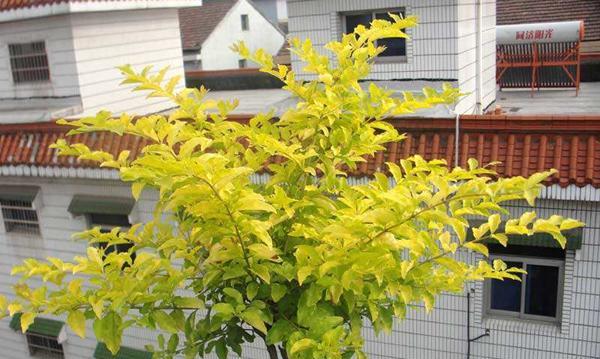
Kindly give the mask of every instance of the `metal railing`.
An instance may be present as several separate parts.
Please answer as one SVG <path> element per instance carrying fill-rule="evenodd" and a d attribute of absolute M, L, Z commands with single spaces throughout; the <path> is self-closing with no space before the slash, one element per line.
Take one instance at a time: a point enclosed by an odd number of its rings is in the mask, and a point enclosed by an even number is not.
<path fill-rule="evenodd" d="M 36 211 L 33 207 L 31 202 L 11 200 L 0 200 L 0 206 L 4 223 L 5 231 L 35 235 L 40 235 L 40 230 L 38 216 Z"/>

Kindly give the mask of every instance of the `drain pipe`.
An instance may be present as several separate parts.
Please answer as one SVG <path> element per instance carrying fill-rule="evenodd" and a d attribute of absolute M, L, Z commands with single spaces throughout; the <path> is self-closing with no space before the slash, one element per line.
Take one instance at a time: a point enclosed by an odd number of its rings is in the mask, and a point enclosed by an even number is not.
<path fill-rule="evenodd" d="M 454 167 L 458 167 L 459 163 L 459 145 L 460 125 L 460 115 L 457 111 L 455 114 L 455 146 L 454 150 L 455 154 L 454 159 Z"/>
<path fill-rule="evenodd" d="M 471 358 L 471 342 L 474 342 L 482 338 L 490 335 L 490 331 L 486 328 L 484 333 L 474 338 L 471 338 L 471 322 L 470 317 L 471 309 L 470 311 L 471 303 L 471 294 L 474 293 L 474 289 L 470 288 L 472 289 L 468 289 L 467 294 L 467 331 L 466 335 L 467 341 L 467 351 L 466 358 L 469 359 Z"/>
<path fill-rule="evenodd" d="M 483 96 L 482 92 L 483 82 L 483 78 L 482 73 L 483 69 L 482 60 L 483 62 L 482 39 L 482 28 L 483 8 L 481 0 L 477 0 L 476 7 L 477 20 L 476 23 L 476 101 L 475 110 L 476 114 L 482 114 L 483 110 Z"/>

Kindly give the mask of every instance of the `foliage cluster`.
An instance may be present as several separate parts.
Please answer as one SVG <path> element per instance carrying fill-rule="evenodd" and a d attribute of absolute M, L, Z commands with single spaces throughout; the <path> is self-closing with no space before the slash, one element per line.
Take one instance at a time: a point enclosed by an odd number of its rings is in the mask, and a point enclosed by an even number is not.
<path fill-rule="evenodd" d="M 522 177 L 498 179 L 493 170 L 470 159 L 468 168 L 449 168 L 443 160 L 426 161 L 418 156 L 387 164 L 387 173 L 377 173 L 368 184 L 351 186 L 346 175 L 387 144 L 404 139 L 385 119 L 428 107 L 456 102 L 459 92 L 447 86 L 440 92 L 427 88 L 420 97 L 408 92 L 401 99 L 374 84 L 366 86 L 359 81 L 368 75 L 375 57 L 384 50 L 375 41 L 388 37 L 405 37 L 404 28 L 415 25 L 415 19 L 392 16 L 394 21 L 375 20 L 370 28 L 359 26 L 355 32 L 327 45 L 332 56 L 320 55 L 308 41 L 291 40 L 291 49 L 306 65 L 303 70 L 314 75 L 314 81 L 300 82 L 286 66 L 275 66 L 271 56 L 260 50 L 252 54 L 241 42 L 234 50 L 285 83 L 285 88 L 297 97 L 300 103 L 275 120 L 273 114 L 258 114 L 245 124 L 227 119 L 237 102 L 206 100 L 204 88 L 175 91 L 178 78 L 165 79 L 166 69 L 152 76 L 149 67 L 138 73 L 128 66 L 121 68 L 126 84 L 134 84 L 136 90 L 171 100 L 178 108 L 167 115 L 115 117 L 104 111 L 94 117 L 62 122 L 73 127 L 69 134 L 101 131 L 138 136 L 150 142 L 136 159 L 126 150 L 118 156 L 61 140 L 54 145 L 62 154 L 99 162 L 104 167 L 117 169 L 123 181 L 130 183 L 136 200 L 146 188 L 159 193 L 152 221 L 104 234 L 95 227 L 76 236 L 90 243 L 87 254 L 66 262 L 58 258 L 29 259 L 12 270 L 23 278 L 15 287 L 15 300 L 0 299 L 0 310 L 20 314 L 24 332 L 38 314 L 65 315 L 71 330 L 84 337 L 87 321 L 93 322 L 94 335 L 116 354 L 124 331 L 132 325 L 161 330 L 154 356 L 165 359 L 179 353 L 190 359 L 214 351 L 222 359 L 231 351 L 241 353 L 242 344 L 259 337 L 265 340 L 271 358 L 364 358 L 362 329 L 367 320 L 377 331 L 390 331 L 394 318 L 403 318 L 408 309 L 421 305 L 431 311 L 437 296 L 444 291 L 460 292 L 467 280 L 516 278 L 521 269 L 509 268 L 501 261 L 468 264 L 454 257 L 459 249 L 487 254 L 486 239 L 507 245 L 507 234 L 551 233 L 562 245 L 566 244 L 561 231 L 582 225 L 577 221 L 556 216 L 538 220 L 532 211 L 512 220 L 502 205 L 509 201 L 524 199 L 532 205 L 548 172 Z M 106 253 L 97 243 L 134 245 L 127 253 Z M 271 175 L 264 185 L 251 180 L 265 170 Z M 472 218 L 484 218 L 482 225 L 470 228 Z"/>

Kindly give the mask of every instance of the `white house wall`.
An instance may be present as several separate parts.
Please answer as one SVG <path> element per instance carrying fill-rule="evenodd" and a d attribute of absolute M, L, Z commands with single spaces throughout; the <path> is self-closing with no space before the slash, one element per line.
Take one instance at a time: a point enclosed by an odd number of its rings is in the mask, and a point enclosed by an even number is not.
<path fill-rule="evenodd" d="M 343 31 L 342 14 L 355 11 L 402 8 L 406 8 L 406 15 L 414 15 L 418 17 L 419 25 L 406 31 L 411 38 L 407 41 L 407 62 L 374 63 L 369 80 L 425 79 L 458 80 L 461 92 L 468 94 L 457 104 L 456 111 L 460 113 L 474 113 L 476 105 L 476 97 L 475 93 L 477 64 L 476 47 L 476 0 L 408 0 L 404 1 L 386 0 L 363 1 L 359 0 L 288 0 L 288 12 L 290 37 L 311 38 L 315 46 L 323 51 L 323 45 L 330 41 L 339 39 Z M 482 108 L 488 107 L 495 99 L 495 0 L 481 0 L 483 9 L 482 28 Z M 292 66 L 302 79 L 312 79 L 313 75 L 301 74 L 302 65 L 292 53 Z"/>
<path fill-rule="evenodd" d="M 170 67 L 167 77 L 178 75 L 182 76 L 181 87 L 183 83 L 183 63 L 177 9 L 163 9 L 159 10 L 141 10 L 106 13 L 71 14 L 72 19 L 73 43 L 77 65 L 77 72 L 84 111 L 84 115 L 91 115 L 102 109 L 108 109 L 114 113 L 127 112 L 142 114 L 157 112 L 174 106 L 164 99 L 146 99 L 147 92 L 131 92 L 132 86 L 121 86 L 122 76 L 116 67 L 130 63 L 137 71 L 148 65 L 153 65 L 155 71 L 166 66 Z"/>
<path fill-rule="evenodd" d="M 73 36 L 71 31 L 70 18 L 65 15 L 32 20 L 0 23 L 0 100 L 19 99 L 25 99 L 33 97 L 75 97 L 79 95 L 75 58 L 73 51 Z M 47 83 L 25 83 L 17 84 L 13 82 L 9 57 L 8 44 L 34 42 L 44 40 L 49 64 L 51 81 Z"/>
<path fill-rule="evenodd" d="M 471 336 L 482 335 L 487 327 L 491 334 L 472 344 L 471 358 L 499 359 L 598 358 L 600 349 L 600 260 L 600 202 L 543 199 L 539 201 L 536 210 L 540 216 L 559 214 L 580 219 L 587 224 L 583 234 L 583 247 L 577 251 L 568 251 L 565 268 L 562 323 L 560 327 L 529 322 L 487 318 L 482 315 L 482 285 L 476 283 L 469 286 L 475 290 L 471 304 Z M 128 196 L 130 192 L 127 186 L 117 181 L 0 176 L 0 186 L 14 184 L 39 186 L 42 206 L 38 213 L 41 227 L 41 238 L 8 235 L 0 230 L 0 294 L 9 295 L 16 278 L 8 275 L 12 266 L 29 257 L 41 259 L 51 255 L 66 260 L 85 253 L 86 243 L 71 241 L 72 234 L 85 228 L 83 217 L 72 217 L 67 209 L 73 195 L 83 193 L 95 195 Z M 369 328 L 365 330 L 367 352 L 375 359 L 403 358 L 408 359 L 464 359 L 466 351 L 466 298 L 464 294 L 447 294 L 440 297 L 433 312 L 427 315 L 423 310 L 409 310 L 406 321 L 394 323 L 393 334 L 376 336 Z M 8 328 L 9 318 L 0 321 L 0 350 L 3 359 L 21 359 L 27 357 L 27 348 L 22 335 Z M 89 359 L 96 345 L 94 338 L 81 339 L 68 330 L 68 340 L 64 346 L 66 359 Z M 154 341 L 155 334 L 147 330 L 133 329 L 126 333 L 123 345 L 139 348 Z M 150 220 L 156 195 L 145 191 L 131 214 L 142 221 Z M 245 348 L 243 357 L 247 359 L 261 359 L 266 356 L 258 340 Z M 530 208 L 517 204 L 512 204 L 510 208 L 514 216 Z M 482 258 L 461 251 L 460 258 L 473 262 Z M 88 328 L 88 334 L 94 333 Z"/>
<path fill-rule="evenodd" d="M 282 33 L 277 30 L 274 26 L 251 5 L 246 0 L 242 0 L 234 5 L 209 36 L 202 45 L 200 57 L 202 62 L 202 70 L 215 70 L 234 69 L 239 68 L 239 56 L 230 49 L 230 46 L 240 40 L 244 41 L 251 50 L 262 48 L 268 53 L 276 55 L 284 43 L 285 39 Z M 249 31 L 241 31 L 241 14 L 247 14 L 249 19 Z M 255 64 L 248 62 L 248 67 L 258 67 Z"/>
<path fill-rule="evenodd" d="M 481 110 L 485 110 L 495 101 L 496 83 L 496 57 L 495 53 L 496 43 L 495 23 L 496 19 L 495 14 L 496 0 L 459 0 L 457 8 L 457 25 L 458 29 L 457 54 L 459 67 L 458 72 L 458 81 L 460 90 L 466 94 L 457 105 L 456 111 L 463 114 L 478 113 L 477 98 L 477 88 L 478 84 L 477 71 L 481 70 Z M 478 4 L 482 7 L 481 32 L 481 65 L 479 70 L 477 64 L 478 59 L 477 44 L 477 30 Z"/>

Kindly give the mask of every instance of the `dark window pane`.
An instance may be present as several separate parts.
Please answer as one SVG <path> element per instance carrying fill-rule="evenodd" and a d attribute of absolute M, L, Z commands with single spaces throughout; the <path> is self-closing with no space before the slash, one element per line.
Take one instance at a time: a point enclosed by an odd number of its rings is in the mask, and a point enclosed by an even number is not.
<path fill-rule="evenodd" d="M 506 279 L 503 281 L 495 279 L 491 281 L 491 285 L 490 308 L 496 310 L 502 310 L 507 311 L 520 312 L 521 290 L 521 282 L 514 280 Z M 516 262 L 505 262 L 510 267 L 522 267 L 522 263 Z"/>
<path fill-rule="evenodd" d="M 127 215 L 115 214 L 110 214 L 90 213 L 89 216 L 93 226 L 102 225 L 114 226 L 125 227 L 129 227 L 130 225 L 129 219 Z"/>
<path fill-rule="evenodd" d="M 345 19 L 346 21 L 346 33 L 350 33 L 359 25 L 369 26 L 369 25 L 372 20 L 372 15 L 369 13 L 365 14 L 360 14 L 346 15 Z"/>
<path fill-rule="evenodd" d="M 557 302 L 558 296 L 558 290 L 559 268 L 552 266 L 545 266 L 528 264 L 527 269 L 525 301 L 525 314 L 531 314 L 552 317 L 556 317 Z"/>
<path fill-rule="evenodd" d="M 403 38 L 388 38 L 376 41 L 378 46 L 385 46 L 386 50 L 378 56 L 406 56 L 406 40 Z M 385 13 L 377 13 L 375 18 L 384 20 L 393 21 L 387 12 Z M 400 11 L 390 12 L 391 13 L 400 16 L 402 15 Z"/>

